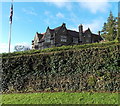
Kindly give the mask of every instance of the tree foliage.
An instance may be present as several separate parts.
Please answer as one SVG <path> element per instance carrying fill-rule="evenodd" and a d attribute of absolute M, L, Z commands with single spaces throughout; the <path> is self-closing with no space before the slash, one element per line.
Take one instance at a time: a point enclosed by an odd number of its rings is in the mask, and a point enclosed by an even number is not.
<path fill-rule="evenodd" d="M 113 16 L 112 12 L 110 10 L 109 18 L 108 16 L 107 22 L 104 23 L 102 31 L 101 30 L 102 34 L 101 35 L 103 36 L 105 40 L 112 41 L 116 39 L 117 35 L 118 21 L 117 23 L 118 19 L 117 21 L 118 18 Z"/>
<path fill-rule="evenodd" d="M 14 49 L 16 52 L 21 51 L 31 50 L 29 49 L 31 48 L 25 45 L 16 45 L 14 48 Z"/>

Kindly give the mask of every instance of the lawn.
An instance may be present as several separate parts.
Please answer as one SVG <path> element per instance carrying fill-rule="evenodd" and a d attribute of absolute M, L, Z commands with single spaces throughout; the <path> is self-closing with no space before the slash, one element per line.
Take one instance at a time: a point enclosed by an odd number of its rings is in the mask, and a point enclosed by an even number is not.
<path fill-rule="evenodd" d="M 31 93 L 21 94 L 23 93 L 15 94 L 3 94 L 2 97 L 2 104 L 118 104 L 118 93 L 88 93 L 90 92 L 75 93 L 59 92 L 55 92 L 57 93 Z"/>

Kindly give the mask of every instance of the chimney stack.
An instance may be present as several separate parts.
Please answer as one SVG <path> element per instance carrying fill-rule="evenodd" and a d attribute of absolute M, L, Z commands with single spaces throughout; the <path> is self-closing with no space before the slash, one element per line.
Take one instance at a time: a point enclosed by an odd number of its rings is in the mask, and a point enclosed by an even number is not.
<path fill-rule="evenodd" d="M 100 36 L 100 31 L 98 31 L 98 35 Z"/>
<path fill-rule="evenodd" d="M 79 25 L 79 39 L 81 43 L 82 41 L 83 29 L 83 25 L 81 25 L 83 24 Z"/>
<path fill-rule="evenodd" d="M 61 25 L 66 26 L 66 24 L 64 23 Z"/>
<path fill-rule="evenodd" d="M 83 24 L 79 25 L 79 32 L 82 33 L 83 33 L 83 25 L 81 25 Z"/>

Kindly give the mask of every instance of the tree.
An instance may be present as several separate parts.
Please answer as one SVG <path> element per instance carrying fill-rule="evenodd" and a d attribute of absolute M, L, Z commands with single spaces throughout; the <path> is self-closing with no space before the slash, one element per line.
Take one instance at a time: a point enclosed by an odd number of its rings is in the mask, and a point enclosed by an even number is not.
<path fill-rule="evenodd" d="M 30 50 L 30 47 L 29 47 L 25 45 L 16 45 L 14 48 L 15 51 L 23 51 Z"/>
<path fill-rule="evenodd" d="M 118 3 L 118 13 L 117 24 L 118 24 L 117 28 L 118 32 L 117 35 L 116 40 L 120 42 L 120 0 Z"/>
<path fill-rule="evenodd" d="M 117 35 L 117 21 L 116 16 L 115 18 L 110 10 L 110 14 L 107 20 L 107 23 L 104 23 L 104 24 L 103 28 L 101 32 L 102 32 L 101 35 L 102 36 L 106 39 L 104 40 L 106 40 L 110 41 L 115 40 L 115 39 Z"/>

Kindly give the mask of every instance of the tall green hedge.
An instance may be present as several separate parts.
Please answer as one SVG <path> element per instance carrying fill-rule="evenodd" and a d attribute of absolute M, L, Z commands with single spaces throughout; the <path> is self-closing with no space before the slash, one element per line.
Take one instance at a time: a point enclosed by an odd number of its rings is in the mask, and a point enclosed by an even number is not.
<path fill-rule="evenodd" d="M 118 92 L 120 89 L 120 43 L 116 43 L 116 44 L 100 47 L 88 48 L 80 49 L 66 50 L 55 52 L 41 53 L 25 55 L 13 56 L 9 56 L 3 57 L 2 62 L 3 73 L 2 74 L 2 92 L 24 92 L 45 91 L 52 91 L 50 92 L 59 91 L 73 91 L 71 92 L 78 91 L 95 91 L 100 92 L 104 91 L 111 92 Z"/>

